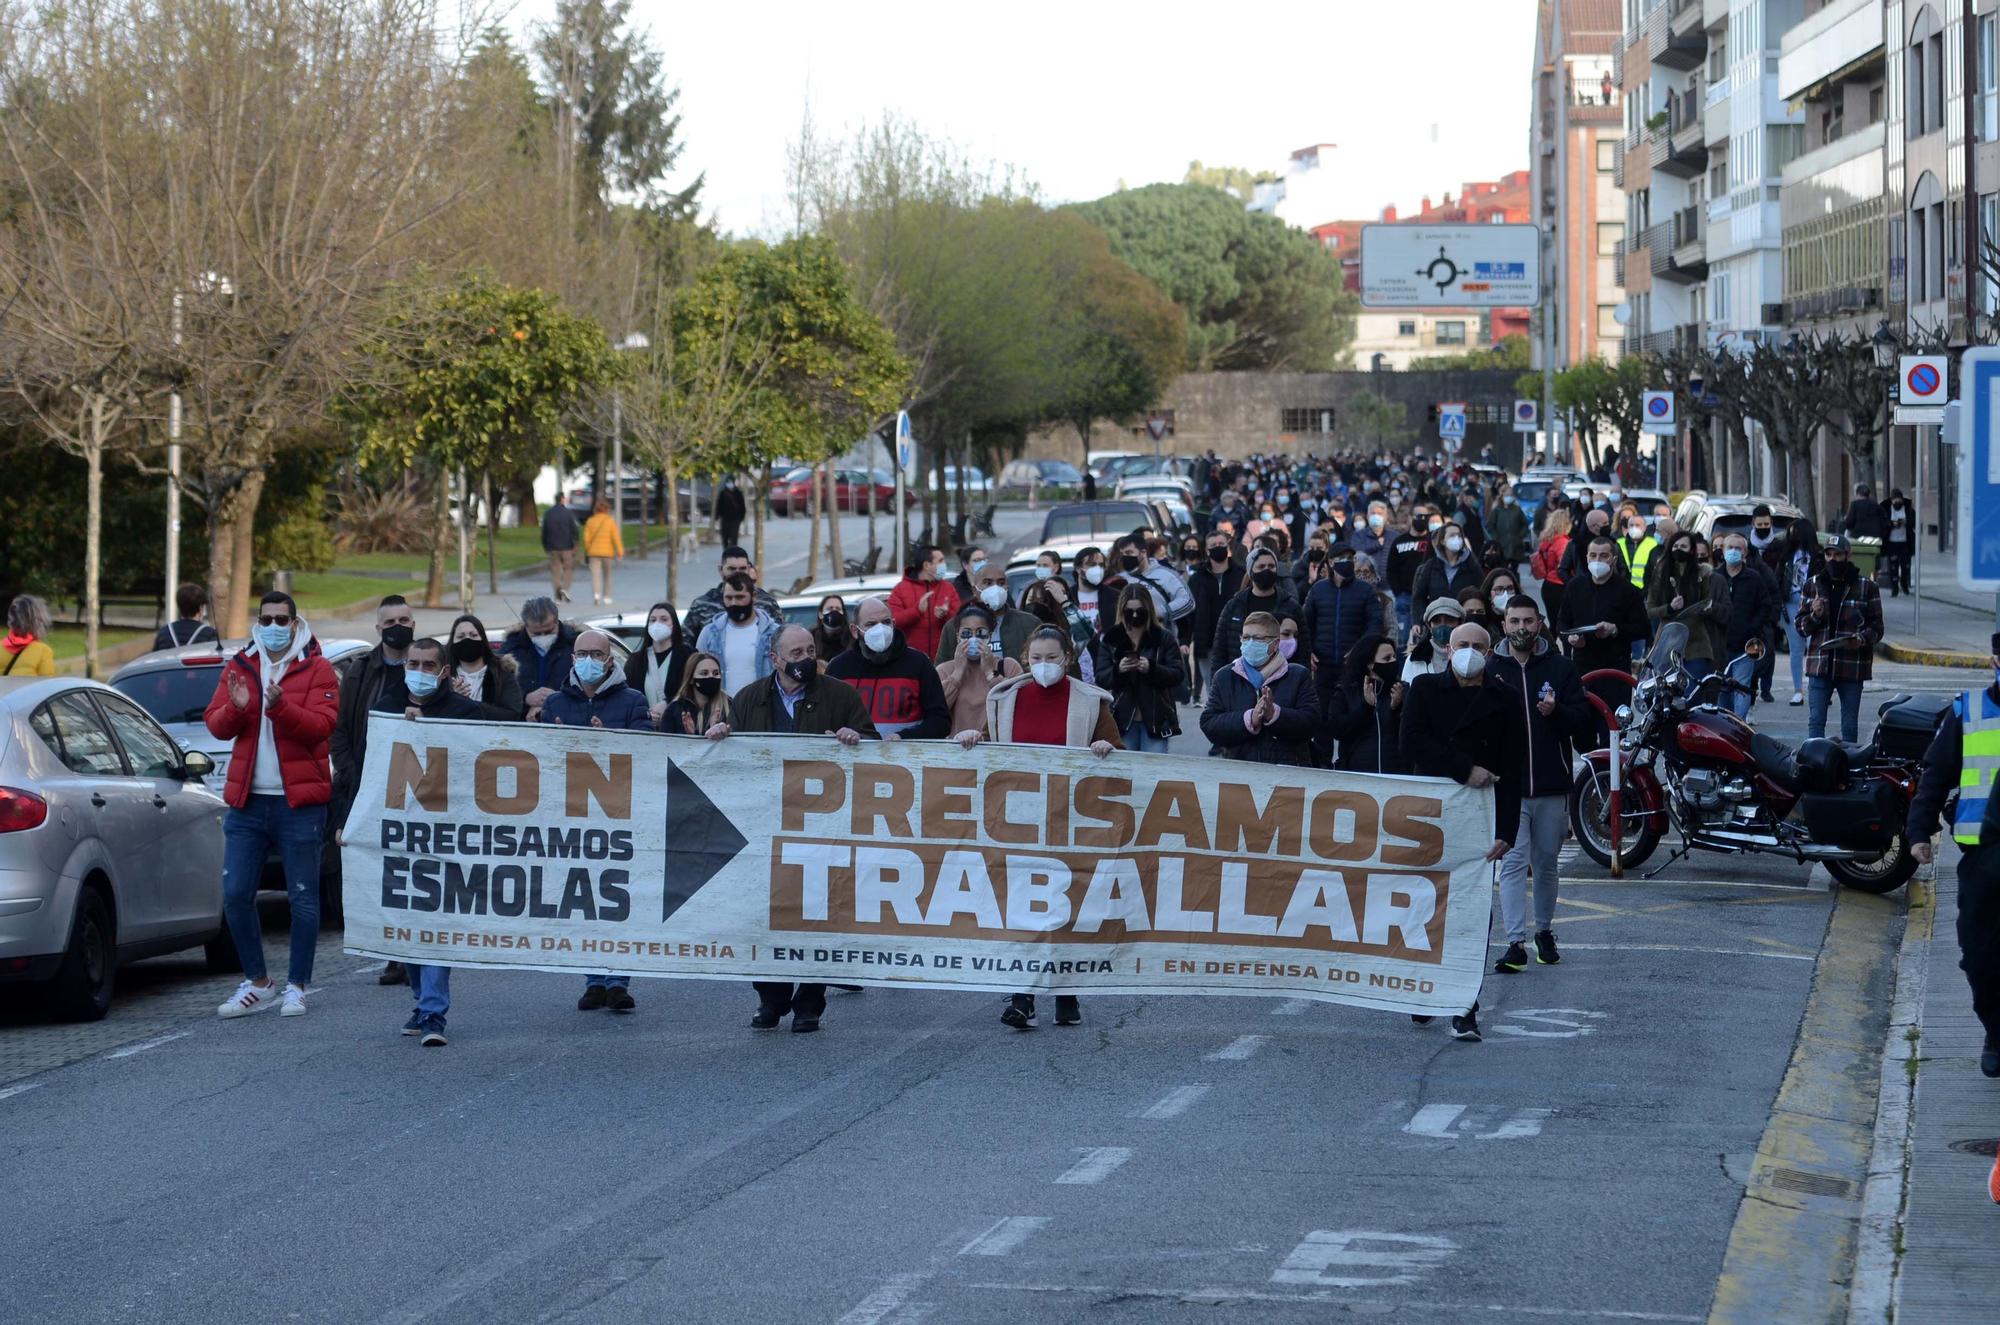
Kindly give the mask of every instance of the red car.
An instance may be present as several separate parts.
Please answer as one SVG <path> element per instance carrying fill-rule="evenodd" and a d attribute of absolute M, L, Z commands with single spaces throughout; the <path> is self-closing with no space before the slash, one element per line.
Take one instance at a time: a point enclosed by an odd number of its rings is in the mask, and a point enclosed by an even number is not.
<path fill-rule="evenodd" d="M 871 477 L 866 471 L 842 469 L 833 472 L 833 498 L 836 510 L 859 513 L 867 511 L 872 487 L 874 509 L 879 513 L 890 513 L 894 511 L 895 487 L 879 473 Z M 769 493 L 770 509 L 774 515 L 810 514 L 812 508 L 812 489 L 813 469 L 799 466 L 772 482 Z M 906 491 L 905 500 L 911 507 L 919 503 L 914 489 Z"/>

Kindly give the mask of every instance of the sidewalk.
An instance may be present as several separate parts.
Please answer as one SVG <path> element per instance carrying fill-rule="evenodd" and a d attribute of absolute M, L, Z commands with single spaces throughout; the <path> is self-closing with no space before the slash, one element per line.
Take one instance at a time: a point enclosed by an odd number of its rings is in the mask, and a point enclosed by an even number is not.
<path fill-rule="evenodd" d="M 1954 554 L 1926 550 L 1913 567 L 1914 593 L 1893 597 L 1884 591 L 1882 601 L 1886 637 L 1877 652 L 1892 661 L 1938 666 L 1988 667 L 1997 606 L 1990 595 L 1969 593 L 1959 586 Z"/>

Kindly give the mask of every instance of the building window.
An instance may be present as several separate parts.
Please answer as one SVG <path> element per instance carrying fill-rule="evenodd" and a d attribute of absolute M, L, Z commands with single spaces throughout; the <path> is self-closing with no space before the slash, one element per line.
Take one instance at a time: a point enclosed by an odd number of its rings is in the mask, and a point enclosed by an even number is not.
<path fill-rule="evenodd" d="M 1980 251 L 1973 264 L 1974 270 L 1980 274 L 1980 308 L 1990 315 L 2000 308 L 2000 289 L 1988 268 L 1986 257 L 2000 241 L 2000 194 L 1988 193 L 1979 197 L 1980 239 Z"/>
<path fill-rule="evenodd" d="M 1402 337 L 1414 337 L 1417 333 L 1417 323 L 1413 320 L 1399 320 L 1397 327 L 1397 336 Z"/>
<path fill-rule="evenodd" d="M 1908 230 L 1909 242 L 1908 289 L 1910 302 L 1921 303 L 1928 299 L 1927 282 L 1929 268 L 1925 260 L 1927 239 L 1924 209 L 1919 208 L 1912 213 Z"/>
<path fill-rule="evenodd" d="M 1920 39 L 1909 46 L 1906 63 L 1906 86 L 1908 90 L 1908 132 L 1910 137 L 1920 137 L 1924 134 L 1926 104 L 1924 69 L 1926 53 L 1925 43 Z"/>
<path fill-rule="evenodd" d="M 1930 38 L 1926 67 L 1930 99 L 1929 127 L 1934 130 L 1943 128 L 1945 124 L 1945 70 L 1942 32 Z"/>
<path fill-rule="evenodd" d="M 1439 321 L 1435 327 L 1437 345 L 1466 345 L 1466 323 L 1462 321 Z"/>
<path fill-rule="evenodd" d="M 1613 256 L 1617 253 L 1619 244 L 1623 240 L 1625 231 L 1623 224 L 1618 222 L 1598 222 L 1597 227 L 1597 255 L 1602 256 Z"/>
<path fill-rule="evenodd" d="M 1621 337 L 1623 329 L 1616 320 L 1617 305 L 1597 305 L 1596 314 L 1596 330 L 1599 338 L 1617 339 Z"/>
<path fill-rule="evenodd" d="M 1308 434 L 1329 435 L 1334 431 L 1335 409 L 1330 405 L 1315 407 L 1303 407 L 1283 408 L 1281 412 L 1281 431 L 1288 434 Z"/>
<path fill-rule="evenodd" d="M 1614 139 L 1604 137 L 1598 139 L 1595 144 L 1596 156 L 1596 168 L 1599 173 L 1610 173 L 1614 170 L 1616 162 L 1616 143 Z"/>
<path fill-rule="evenodd" d="M 1979 141 L 1990 142 L 2000 136 L 2000 100 L 1996 100 L 1996 17 L 1992 14 L 1979 16 L 1977 43 L 1977 82 L 1978 94 L 1975 127 Z"/>

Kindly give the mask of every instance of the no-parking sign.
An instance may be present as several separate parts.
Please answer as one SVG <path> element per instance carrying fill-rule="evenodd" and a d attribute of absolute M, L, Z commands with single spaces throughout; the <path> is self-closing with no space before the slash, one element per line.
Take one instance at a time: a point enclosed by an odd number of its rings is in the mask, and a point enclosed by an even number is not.
<path fill-rule="evenodd" d="M 1894 421 L 1899 424 L 1936 424 L 1943 422 L 1943 409 L 1949 398 L 1948 359 L 1939 355 L 1905 355 L 1899 357 L 1899 379 L 1900 391 Z"/>
<path fill-rule="evenodd" d="M 1678 430 L 1674 394 L 1666 391 L 1647 391 L 1642 394 L 1642 431 L 1648 434 L 1663 435 L 1675 435 Z"/>
<path fill-rule="evenodd" d="M 1515 400 L 1513 410 L 1513 430 L 1519 433 L 1533 433 L 1539 430 L 1539 403 L 1533 400 Z"/>

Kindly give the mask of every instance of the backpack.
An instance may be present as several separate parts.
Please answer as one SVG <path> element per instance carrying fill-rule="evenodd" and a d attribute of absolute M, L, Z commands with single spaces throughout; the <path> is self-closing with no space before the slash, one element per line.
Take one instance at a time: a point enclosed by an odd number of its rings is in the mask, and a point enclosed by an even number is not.
<path fill-rule="evenodd" d="M 1532 572 L 1540 581 L 1561 583 L 1560 568 L 1561 560 L 1569 540 L 1565 537 L 1546 540 L 1539 545 L 1530 562 Z"/>

